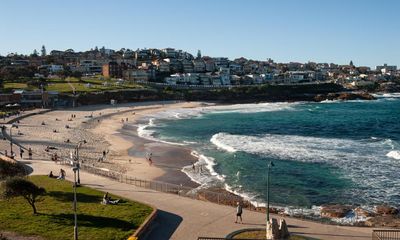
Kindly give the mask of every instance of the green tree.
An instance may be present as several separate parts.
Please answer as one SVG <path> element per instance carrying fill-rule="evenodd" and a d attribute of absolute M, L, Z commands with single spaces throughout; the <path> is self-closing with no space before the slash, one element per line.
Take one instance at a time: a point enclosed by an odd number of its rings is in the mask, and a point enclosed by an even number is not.
<path fill-rule="evenodd" d="M 37 186 L 35 184 L 28 180 L 21 178 L 10 178 L 3 183 L 4 187 L 3 198 L 8 199 L 16 197 L 23 197 L 29 204 L 32 208 L 34 215 L 35 213 L 36 215 L 37 211 L 35 204 L 40 196 L 45 194 L 45 189 Z"/>
<path fill-rule="evenodd" d="M 30 56 L 33 57 L 38 57 L 38 52 L 35 48 L 33 52 Z"/>
<path fill-rule="evenodd" d="M 44 57 L 48 54 L 47 53 L 46 49 L 44 45 L 42 45 L 41 52 L 41 56 Z"/>
<path fill-rule="evenodd" d="M 0 180 L 2 180 L 12 176 L 21 176 L 25 174 L 25 170 L 21 163 L 15 163 L 2 160 L 0 160 Z"/>

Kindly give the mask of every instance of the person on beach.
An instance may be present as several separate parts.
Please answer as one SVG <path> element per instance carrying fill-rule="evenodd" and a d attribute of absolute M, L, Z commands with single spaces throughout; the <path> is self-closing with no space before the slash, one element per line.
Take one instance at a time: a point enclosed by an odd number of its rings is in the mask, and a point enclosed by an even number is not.
<path fill-rule="evenodd" d="M 23 159 L 23 155 L 24 151 L 21 147 L 20 149 L 20 158 Z"/>
<path fill-rule="evenodd" d="M 193 162 L 192 165 L 193 172 L 195 172 L 195 164 Z"/>
<path fill-rule="evenodd" d="M 32 150 L 30 147 L 28 150 L 28 154 L 30 161 L 32 158 Z"/>
<path fill-rule="evenodd" d="M 150 156 L 148 159 L 150 167 L 151 165 L 152 167 L 153 162 Z"/>
<path fill-rule="evenodd" d="M 55 178 L 55 177 L 52 172 L 51 170 L 48 176 L 50 178 Z"/>
<path fill-rule="evenodd" d="M 235 223 L 238 223 L 238 219 L 240 218 L 240 223 L 242 223 L 242 216 L 241 216 L 243 211 L 242 208 L 242 206 L 240 202 L 237 202 L 236 214 L 236 218 Z"/>

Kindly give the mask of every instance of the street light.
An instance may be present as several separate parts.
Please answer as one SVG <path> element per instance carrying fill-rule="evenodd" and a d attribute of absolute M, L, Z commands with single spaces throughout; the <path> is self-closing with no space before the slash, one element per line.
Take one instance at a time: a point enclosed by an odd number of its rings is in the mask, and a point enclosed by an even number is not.
<path fill-rule="evenodd" d="M 269 215 L 269 208 L 270 190 L 270 186 L 269 188 L 270 182 L 270 173 L 271 169 L 274 165 L 272 161 L 271 160 L 268 164 L 267 169 L 267 201 L 266 218 L 267 222 L 266 227 L 266 235 L 268 239 L 268 229 L 269 231 L 268 225 L 270 220 Z"/>
<path fill-rule="evenodd" d="M 72 169 L 74 173 L 74 183 L 73 187 L 74 195 L 73 207 L 74 215 L 74 240 L 78 240 L 78 234 L 77 217 L 77 202 L 76 191 L 77 183 L 76 174 L 77 170 L 79 173 L 79 168 L 76 166 L 72 168 Z"/>
<path fill-rule="evenodd" d="M 76 162 L 75 162 L 78 174 L 78 178 L 77 183 L 79 187 L 80 184 L 80 171 L 79 154 L 79 149 L 83 143 L 84 144 L 87 143 L 86 140 L 82 140 L 78 142 L 75 149 L 76 154 L 75 159 Z"/>
<path fill-rule="evenodd" d="M 10 150 L 11 158 L 13 158 L 13 148 L 12 133 L 12 128 L 17 128 L 18 130 L 18 126 L 14 124 L 12 124 L 10 128 Z"/>

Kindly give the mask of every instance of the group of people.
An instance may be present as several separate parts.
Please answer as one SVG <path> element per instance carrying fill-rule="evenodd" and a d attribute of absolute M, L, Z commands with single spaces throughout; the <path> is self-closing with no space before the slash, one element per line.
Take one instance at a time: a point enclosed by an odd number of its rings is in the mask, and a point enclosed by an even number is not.
<path fill-rule="evenodd" d="M 127 122 L 128 122 L 128 118 L 125 119 L 125 121 L 122 117 L 121 121 L 122 123 Z"/>
<path fill-rule="evenodd" d="M 203 165 L 198 165 L 198 168 L 197 169 L 199 173 L 202 173 L 203 171 Z M 196 172 L 196 166 L 194 162 L 192 162 L 192 168 L 193 172 Z"/>
<path fill-rule="evenodd" d="M 4 154 L 6 157 L 10 157 L 10 158 L 14 159 L 16 155 L 12 150 L 9 155 L 7 150 L 4 150 Z M 20 158 L 23 159 L 23 155 L 25 151 L 24 151 L 22 147 L 20 147 L 19 152 Z M 28 150 L 28 154 L 30 161 L 32 158 L 32 150 L 30 147 Z"/>
<path fill-rule="evenodd" d="M 65 169 L 64 171 L 61 167 L 59 176 L 55 176 L 51 170 L 50 173 L 49 172 L 48 177 L 53 178 L 64 180 L 66 176 L 66 174 Z"/>

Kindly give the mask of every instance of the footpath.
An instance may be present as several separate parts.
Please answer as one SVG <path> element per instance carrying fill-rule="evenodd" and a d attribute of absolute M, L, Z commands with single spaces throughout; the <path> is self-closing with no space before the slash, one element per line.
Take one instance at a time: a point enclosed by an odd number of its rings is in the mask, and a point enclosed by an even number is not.
<path fill-rule="evenodd" d="M 171 239 L 196 240 L 198 236 L 215 237 L 224 237 L 233 231 L 245 228 L 265 228 L 265 214 L 245 210 L 243 214 L 243 224 L 235 224 L 235 208 L 204 201 L 190 199 L 172 194 L 164 193 L 137 187 L 85 172 L 80 171 L 81 184 L 103 191 L 107 191 L 111 193 L 128 199 L 145 203 L 155 206 L 158 210 L 158 214 L 146 239 L 156 240 Z M 285 218 L 289 227 L 289 231 L 294 234 L 303 235 L 320 239 L 333 239 L 337 240 L 350 239 L 358 239 L 362 240 L 371 239 L 372 232 L 372 228 L 352 227 L 346 227 L 322 224 L 313 222 L 290 218 Z M 66 166 L 58 165 L 53 162 L 38 160 L 22 161 L 30 167 L 33 175 L 46 175 L 51 171 L 57 173 L 61 167 L 67 172 L 67 179 L 73 181 L 73 173 L 71 169 Z M 275 215 L 271 216 L 278 219 L 282 217 Z"/>

